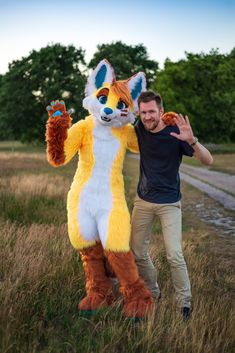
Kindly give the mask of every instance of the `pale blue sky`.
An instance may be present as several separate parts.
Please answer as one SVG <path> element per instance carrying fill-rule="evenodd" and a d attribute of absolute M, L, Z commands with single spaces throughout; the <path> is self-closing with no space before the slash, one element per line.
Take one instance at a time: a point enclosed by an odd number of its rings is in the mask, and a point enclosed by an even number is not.
<path fill-rule="evenodd" d="M 36 1 L 22 0 L 0 0 L 0 73 L 5 73 L 10 62 L 28 55 L 32 49 L 39 49 L 49 44 L 59 42 L 65 45 L 72 44 L 86 50 L 86 61 L 90 60 L 96 50 L 97 44 L 109 43 L 120 40 L 129 45 L 144 44 L 147 48 L 150 59 L 158 61 L 161 67 L 168 56 L 173 62 L 185 57 L 184 51 L 196 53 L 208 52 L 213 48 L 219 48 L 220 53 L 228 53 L 235 45 L 235 0 L 180 0 L 176 1 L 170 0 L 143 0 L 139 1 L 123 0 L 114 1 L 110 0 L 97 1 L 93 0 L 40 0 Z"/>

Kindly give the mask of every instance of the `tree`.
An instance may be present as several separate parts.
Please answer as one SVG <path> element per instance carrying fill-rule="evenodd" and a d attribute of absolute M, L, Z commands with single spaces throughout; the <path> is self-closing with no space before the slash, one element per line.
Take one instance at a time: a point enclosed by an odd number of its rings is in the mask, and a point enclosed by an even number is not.
<path fill-rule="evenodd" d="M 178 62 L 174 63 L 169 60 L 166 60 L 164 69 L 158 73 L 158 77 L 152 86 L 153 89 L 160 92 L 163 97 L 166 110 L 174 110 L 189 115 L 193 127 L 194 133 L 200 137 L 204 142 L 225 142 L 234 141 L 235 135 L 235 96 L 234 92 L 235 80 L 235 49 L 230 54 L 226 55 L 219 54 L 218 50 L 213 50 L 208 54 L 196 54 L 186 53 L 186 59 Z"/>
<path fill-rule="evenodd" d="M 3 131 L 7 130 L 10 136 L 23 141 L 44 140 L 45 130 L 45 123 L 47 119 L 46 106 L 54 99 L 63 99 L 71 106 L 80 111 L 82 108 L 82 100 L 86 78 L 83 72 L 85 64 L 84 56 L 84 52 L 81 48 L 77 49 L 73 46 L 63 46 L 59 44 L 55 44 L 41 49 L 38 51 L 33 50 L 29 56 L 13 62 L 9 65 L 9 71 L 1 78 L 0 99 L 0 126 Z M 80 115 L 75 114 L 75 120 L 80 118 Z M 6 138 L 4 132 L 1 137 Z"/>
<path fill-rule="evenodd" d="M 155 60 L 150 60 L 148 56 L 146 47 L 142 44 L 134 46 L 129 46 L 119 41 L 108 44 L 102 44 L 97 46 L 97 50 L 94 55 L 88 66 L 90 68 L 94 69 L 99 62 L 105 58 L 110 62 L 114 69 L 117 74 L 117 79 L 126 79 L 139 71 L 143 71 L 146 75 L 147 80 L 148 84 L 149 84 L 155 80 L 156 74 L 158 68 L 158 64 Z"/>

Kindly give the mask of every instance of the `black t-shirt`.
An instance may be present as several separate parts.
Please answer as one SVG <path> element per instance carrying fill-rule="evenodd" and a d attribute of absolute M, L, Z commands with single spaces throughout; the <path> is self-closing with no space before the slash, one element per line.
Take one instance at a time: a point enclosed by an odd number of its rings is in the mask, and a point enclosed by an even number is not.
<path fill-rule="evenodd" d="M 140 198 L 153 203 L 173 203 L 181 200 L 179 169 L 183 155 L 192 156 L 194 152 L 193 148 L 186 142 L 181 141 L 170 135 L 170 132 L 180 133 L 177 126 L 167 126 L 159 132 L 153 133 L 146 131 L 140 119 L 138 120 L 135 126 L 139 144 L 140 152 L 140 176 L 137 191 Z"/>

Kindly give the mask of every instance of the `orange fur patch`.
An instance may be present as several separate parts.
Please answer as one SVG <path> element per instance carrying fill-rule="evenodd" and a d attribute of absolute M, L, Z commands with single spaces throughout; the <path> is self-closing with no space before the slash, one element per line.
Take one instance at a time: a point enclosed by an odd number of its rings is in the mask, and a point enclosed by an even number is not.
<path fill-rule="evenodd" d="M 115 95 L 120 97 L 120 100 L 123 100 L 129 108 L 133 109 L 133 102 L 129 91 L 127 85 L 127 81 L 114 81 L 111 86 L 110 88 L 114 91 L 113 92 Z"/>
<path fill-rule="evenodd" d="M 103 95 L 108 96 L 109 90 L 108 88 L 102 88 L 97 94 L 97 98 L 98 98 Z"/>
<path fill-rule="evenodd" d="M 139 276 L 136 264 L 135 263 L 134 257 L 131 251 L 125 252 L 116 252 L 106 251 L 106 255 L 119 281 L 121 286 L 119 291 L 123 294 L 124 300 L 124 314 L 128 317 L 137 317 L 142 318 L 153 312 L 155 307 L 151 292 L 147 289 L 143 280 Z"/>
<path fill-rule="evenodd" d="M 111 267 L 116 275 L 120 282 L 121 286 L 126 286 L 131 285 L 137 281 L 139 277 L 137 267 L 135 263 L 134 257 L 131 251 L 126 252 L 122 252 L 106 251 L 106 255 L 111 266 Z"/>
<path fill-rule="evenodd" d="M 175 123 L 174 119 L 177 115 L 177 113 L 173 112 L 165 112 L 167 113 L 163 114 L 161 118 L 165 124 L 169 126 L 169 125 L 173 126 L 177 124 Z"/>
<path fill-rule="evenodd" d="M 111 290 L 111 284 L 110 280 L 106 275 L 104 255 L 104 251 L 101 243 L 97 243 L 97 244 L 93 246 L 86 249 L 81 250 L 80 253 L 81 258 L 85 272 L 86 278 L 86 285 L 87 293 L 94 292 L 99 293 L 103 295 L 107 294 L 107 292 Z"/>
<path fill-rule="evenodd" d="M 54 118 L 49 118 L 47 122 L 46 130 L 47 152 L 47 157 L 48 161 L 51 165 L 55 167 L 63 164 L 65 160 L 64 147 L 64 141 L 65 141 L 67 137 L 67 133 L 68 129 L 71 125 L 71 118 L 68 116 L 64 117 Z"/>

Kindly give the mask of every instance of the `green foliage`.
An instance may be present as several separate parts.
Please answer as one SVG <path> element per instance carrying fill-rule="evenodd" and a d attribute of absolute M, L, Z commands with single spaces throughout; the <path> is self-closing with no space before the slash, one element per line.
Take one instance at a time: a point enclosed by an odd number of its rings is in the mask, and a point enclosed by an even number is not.
<path fill-rule="evenodd" d="M 130 46 L 125 44 L 119 41 L 108 44 L 102 44 L 97 46 L 97 50 L 89 64 L 89 68 L 95 68 L 100 61 L 105 58 L 110 62 L 114 69 L 117 75 L 117 79 L 126 79 L 140 71 L 142 71 L 146 74 L 147 81 L 149 84 L 153 82 L 155 78 L 158 67 L 158 63 L 154 60 L 150 60 L 148 56 L 146 47 L 142 44 L 134 46 Z"/>
<path fill-rule="evenodd" d="M 235 85 L 235 49 L 233 49 L 230 54 L 226 55 L 219 54 L 217 50 L 213 50 L 208 54 L 186 54 L 186 60 L 182 60 L 176 63 L 166 60 L 164 70 L 158 73 L 158 77 L 151 87 L 162 94 L 165 105 L 165 110 L 173 110 L 189 116 L 195 134 L 204 141 L 217 143 L 234 141 L 235 137 L 235 93 L 234 89 Z"/>
<path fill-rule="evenodd" d="M 7 139 L 14 138 L 23 141 L 44 140 L 45 130 L 45 123 L 47 119 L 46 107 L 51 100 L 62 98 L 66 101 L 69 101 L 69 105 L 77 109 L 81 112 L 83 93 L 86 78 L 82 71 L 85 64 L 84 57 L 84 51 L 73 46 L 63 46 L 59 44 L 45 47 L 38 51 L 33 50 L 29 56 L 17 61 L 13 61 L 9 66 L 9 70 L 0 80 L 1 85 L 0 92 L 0 139 Z"/>
<path fill-rule="evenodd" d="M 201 53 L 197 54 L 186 53 L 186 59 L 174 63 L 167 59 L 163 70 L 159 71 L 157 62 L 149 59 L 146 47 L 142 44 L 130 46 L 118 41 L 110 44 L 102 44 L 97 46 L 97 50 L 87 68 L 94 68 L 100 60 L 106 58 L 113 66 L 118 79 L 126 79 L 140 71 L 145 72 L 148 84 L 154 90 L 160 92 L 164 100 L 165 110 L 180 112 L 189 116 L 194 132 L 202 141 L 217 143 L 235 142 L 235 48 L 227 55 L 219 54 L 218 50 L 213 50 L 208 54 Z M 43 141 L 45 133 L 45 124 L 47 119 L 46 106 L 54 99 L 64 99 L 68 108 L 72 107 L 76 110 L 74 122 L 84 117 L 87 113 L 82 107 L 83 94 L 86 82 L 86 75 L 87 69 L 84 58 L 84 51 L 73 46 L 63 46 L 59 44 L 44 47 L 38 51 L 32 51 L 29 56 L 13 62 L 9 65 L 9 71 L 4 75 L 0 75 L 0 140 Z"/>

